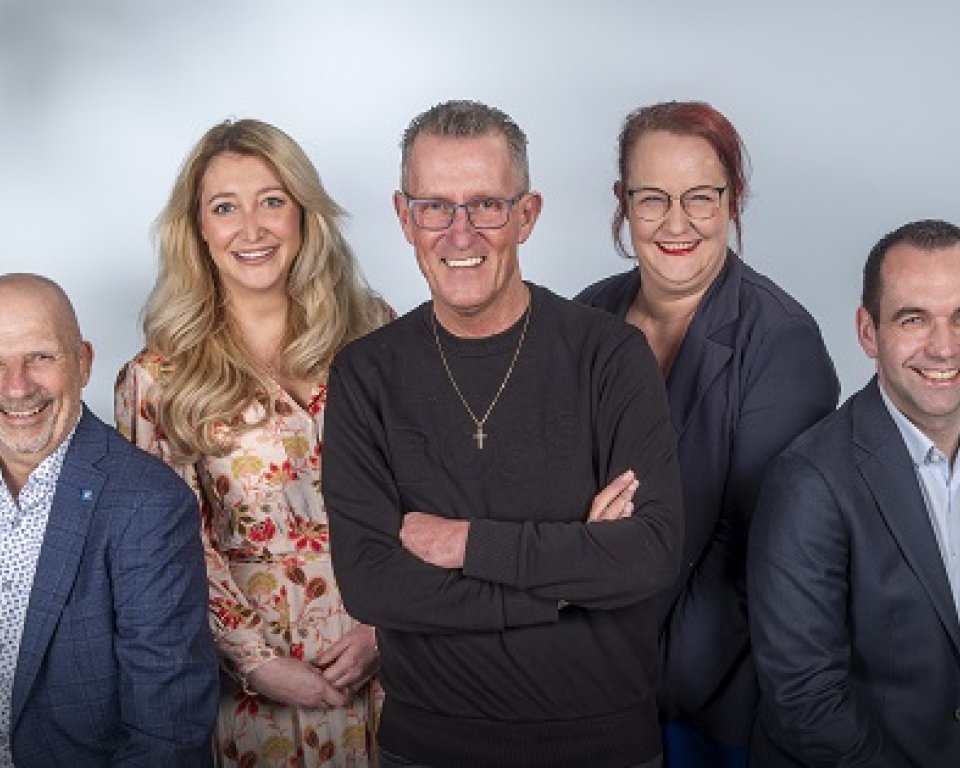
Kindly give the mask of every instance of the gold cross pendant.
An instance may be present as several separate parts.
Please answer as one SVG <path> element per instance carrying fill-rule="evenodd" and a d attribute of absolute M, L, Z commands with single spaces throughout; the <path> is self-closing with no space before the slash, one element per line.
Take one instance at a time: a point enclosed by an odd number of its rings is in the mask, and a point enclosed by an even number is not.
<path fill-rule="evenodd" d="M 477 424 L 477 432 L 473 436 L 477 444 L 478 449 L 483 449 L 483 444 L 484 440 L 487 436 L 483 429 L 483 424 Z"/>

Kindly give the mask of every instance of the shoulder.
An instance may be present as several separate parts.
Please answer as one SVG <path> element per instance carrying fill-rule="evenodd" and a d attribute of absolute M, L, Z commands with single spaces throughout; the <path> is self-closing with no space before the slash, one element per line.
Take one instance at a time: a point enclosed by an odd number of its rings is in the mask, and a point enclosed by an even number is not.
<path fill-rule="evenodd" d="M 574 301 L 603 309 L 612 312 L 618 312 L 623 307 L 628 306 L 638 291 L 640 282 L 638 269 L 634 268 L 626 272 L 614 275 L 599 281 L 586 288 L 575 297 Z"/>
<path fill-rule="evenodd" d="M 404 354 L 412 343 L 417 343 L 425 337 L 425 320 L 430 306 L 428 301 L 365 335 L 346 344 L 335 356 L 332 367 L 341 370 L 354 367 L 386 362 L 398 354 Z"/>
<path fill-rule="evenodd" d="M 105 489 L 112 493 L 148 498 L 164 495 L 193 498 L 193 493 L 180 476 L 160 459 L 140 449 L 89 411 L 85 410 L 68 452 L 68 460 L 89 461 L 95 469 L 103 475 Z"/>
<path fill-rule="evenodd" d="M 540 286 L 530 284 L 534 299 L 534 307 L 541 315 L 537 325 L 541 344 L 551 347 L 559 358 L 565 354 L 572 354 L 578 365 L 598 370 L 621 368 L 625 371 L 622 375 L 630 377 L 637 373 L 659 380 L 660 376 L 656 361 L 641 331 L 610 312 L 563 298 Z"/>
<path fill-rule="evenodd" d="M 137 355 L 122 366 L 117 376 L 115 388 L 120 389 L 126 386 L 137 385 L 141 388 L 145 385 L 151 385 L 159 383 L 163 370 L 169 366 L 170 362 L 168 358 L 158 353 L 145 349 L 140 351 Z"/>
<path fill-rule="evenodd" d="M 619 317 L 602 308 L 579 301 L 566 299 L 539 285 L 529 283 L 534 303 L 534 311 L 542 314 L 540 325 L 559 323 L 562 330 L 575 336 L 594 337 L 601 339 L 608 339 L 612 337 L 619 340 L 635 337 L 642 338 L 642 334 Z"/>
<path fill-rule="evenodd" d="M 816 321 L 810 313 L 791 295 L 772 280 L 735 257 L 732 263 L 732 272 L 733 282 L 737 282 L 739 305 L 743 320 L 759 325 L 774 327 L 785 324 L 797 324 L 806 326 L 819 331 Z"/>
<path fill-rule="evenodd" d="M 826 477 L 839 477 L 841 483 L 856 471 L 854 463 L 853 411 L 860 394 L 855 394 L 838 408 L 799 434 L 771 464 L 781 469 L 788 468 L 795 472 L 800 471 L 804 467 Z"/>

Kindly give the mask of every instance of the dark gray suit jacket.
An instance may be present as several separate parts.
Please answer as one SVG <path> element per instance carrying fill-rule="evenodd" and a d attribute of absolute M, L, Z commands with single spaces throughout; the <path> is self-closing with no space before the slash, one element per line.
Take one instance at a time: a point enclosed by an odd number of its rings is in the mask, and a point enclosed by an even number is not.
<path fill-rule="evenodd" d="M 54 768 L 58 766 L 141 766 L 145 768 L 212 765 L 210 738 L 217 710 L 217 662 L 207 622 L 207 590 L 196 498 L 187 485 L 161 461 L 142 452 L 85 409 L 64 460 L 40 552 L 20 646 L 12 696 L 11 739 L 14 761 L 18 768 Z"/>
<path fill-rule="evenodd" d="M 762 489 L 751 534 L 749 557 L 749 591 L 754 652 L 762 690 L 760 717 L 754 733 L 752 760 L 756 766 L 852 766 L 950 768 L 960 765 L 960 625 L 943 564 L 911 459 L 874 380 L 825 420 L 804 434 L 771 465 Z"/>
<path fill-rule="evenodd" d="M 749 644 L 745 580 L 747 535 L 762 475 L 768 463 L 802 431 L 836 408 L 840 387 L 816 322 L 793 298 L 730 252 L 724 269 L 701 300 L 665 382 L 672 422 L 676 430 L 684 496 L 685 532 L 683 571 L 672 589 L 663 596 L 661 613 L 666 623 L 662 634 L 663 676 L 660 699 L 667 718 L 686 718 L 717 741 L 746 747 L 755 716 L 757 690 Z M 638 269 L 607 279 L 585 290 L 577 299 L 624 317 L 641 284 Z"/>

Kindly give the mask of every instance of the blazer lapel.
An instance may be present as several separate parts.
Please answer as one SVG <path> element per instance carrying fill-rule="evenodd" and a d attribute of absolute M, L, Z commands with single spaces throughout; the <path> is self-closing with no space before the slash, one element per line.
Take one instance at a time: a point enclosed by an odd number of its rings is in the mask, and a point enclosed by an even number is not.
<path fill-rule="evenodd" d="M 107 443 L 97 427 L 104 428 L 84 409 L 61 469 L 40 552 L 21 639 L 12 695 L 10 728 L 11 734 L 22 711 L 75 580 L 95 506 L 105 478 L 93 465 L 105 452 Z"/>
<path fill-rule="evenodd" d="M 724 269 L 705 294 L 686 333 L 666 381 L 671 420 L 679 438 L 684 432 L 690 419 L 711 384 L 728 364 L 732 356 L 735 341 L 732 335 L 739 313 L 740 263 L 734 255 L 728 254 Z"/>
<path fill-rule="evenodd" d="M 875 378 L 858 396 L 852 416 L 854 441 L 869 454 L 860 465 L 860 471 L 871 491 L 889 530 L 896 540 L 907 563 L 927 593 L 956 649 L 960 653 L 960 623 L 940 551 L 934 534 L 912 462 L 901 435 L 883 403 Z"/>

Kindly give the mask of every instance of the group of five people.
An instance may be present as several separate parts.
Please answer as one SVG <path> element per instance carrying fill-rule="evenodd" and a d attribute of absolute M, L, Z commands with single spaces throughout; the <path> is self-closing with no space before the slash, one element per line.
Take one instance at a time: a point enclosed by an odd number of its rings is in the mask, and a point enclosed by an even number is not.
<path fill-rule="evenodd" d="M 144 312 L 145 349 L 121 370 L 115 393 L 119 433 L 163 461 L 151 461 L 85 410 L 79 398 L 93 357 L 63 290 L 37 275 L 0 275 L 0 765 L 449 766 L 948 766 L 960 756 L 960 472 L 953 474 L 960 428 L 960 229 L 939 220 L 910 223 L 881 240 L 867 261 L 857 327 L 862 347 L 877 363 L 876 379 L 835 413 L 840 387 L 816 322 L 798 303 L 729 248 L 731 229 L 738 247 L 747 188 L 743 143 L 726 117 L 704 103 L 670 101 L 628 115 L 620 137 L 613 239 L 636 268 L 589 287 L 573 303 L 521 278 L 518 250 L 536 226 L 542 198 L 531 186 L 524 133 L 505 113 L 474 101 L 437 104 L 413 120 L 404 135 L 395 212 L 429 287 L 430 301 L 399 318 L 368 286 L 336 223 L 340 214 L 301 148 L 281 130 L 252 119 L 215 125 L 189 154 L 156 226 L 161 268 Z"/>

